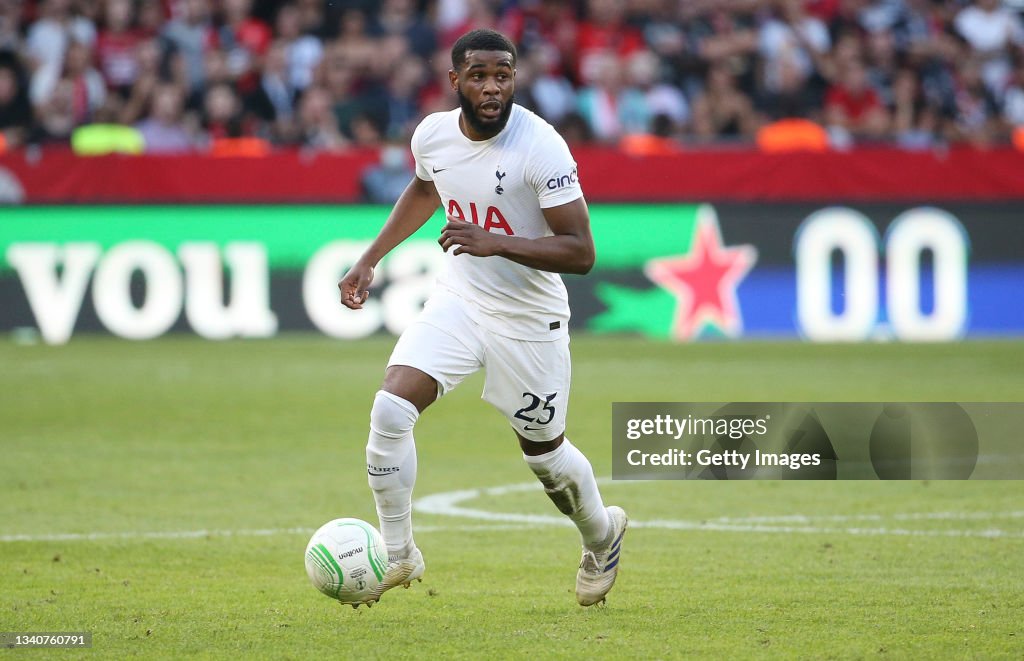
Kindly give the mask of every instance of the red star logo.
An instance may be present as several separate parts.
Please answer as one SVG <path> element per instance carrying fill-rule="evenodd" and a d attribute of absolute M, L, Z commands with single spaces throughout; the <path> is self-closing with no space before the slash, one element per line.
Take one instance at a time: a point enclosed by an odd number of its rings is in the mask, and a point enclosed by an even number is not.
<path fill-rule="evenodd" d="M 757 252 L 752 245 L 724 247 L 714 209 L 706 207 L 699 211 L 690 251 L 687 255 L 654 259 L 647 262 L 644 271 L 648 278 L 674 295 L 677 301 L 672 331 L 674 337 L 683 340 L 695 338 L 706 324 L 714 324 L 730 337 L 738 336 L 742 329 L 742 323 L 736 290 L 740 282 L 756 262 Z"/>

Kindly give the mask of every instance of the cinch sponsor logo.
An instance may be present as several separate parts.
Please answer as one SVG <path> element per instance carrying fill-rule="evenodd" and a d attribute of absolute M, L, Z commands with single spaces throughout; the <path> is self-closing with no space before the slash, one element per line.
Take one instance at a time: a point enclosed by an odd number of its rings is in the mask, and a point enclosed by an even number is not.
<path fill-rule="evenodd" d="M 368 464 L 367 465 L 367 470 L 372 473 L 379 474 L 386 474 L 395 473 L 399 472 L 400 468 L 396 466 L 390 467 L 378 467 Z"/>
<path fill-rule="evenodd" d="M 570 174 L 565 175 L 558 177 L 549 179 L 546 184 L 547 188 L 550 190 L 558 189 L 578 182 L 578 175 L 577 168 L 573 168 Z"/>
<path fill-rule="evenodd" d="M 342 560 L 364 552 L 364 548 L 361 546 L 356 548 L 339 554 L 337 559 Z"/>

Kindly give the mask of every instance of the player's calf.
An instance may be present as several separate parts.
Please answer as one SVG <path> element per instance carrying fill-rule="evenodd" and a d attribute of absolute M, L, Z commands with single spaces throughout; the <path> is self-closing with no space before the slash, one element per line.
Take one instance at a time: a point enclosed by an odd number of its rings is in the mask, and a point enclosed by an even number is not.
<path fill-rule="evenodd" d="M 524 458 L 544 487 L 545 492 L 559 510 L 573 521 L 579 529 L 584 546 L 595 548 L 606 540 L 610 524 L 591 465 L 585 456 L 566 439 L 555 450 L 541 455 L 533 456 L 524 454 Z"/>

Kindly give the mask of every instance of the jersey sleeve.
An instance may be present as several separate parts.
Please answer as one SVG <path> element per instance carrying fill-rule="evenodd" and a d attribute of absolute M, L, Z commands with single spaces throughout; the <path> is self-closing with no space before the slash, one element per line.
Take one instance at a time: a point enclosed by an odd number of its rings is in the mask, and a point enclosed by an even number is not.
<path fill-rule="evenodd" d="M 548 135 L 542 136 L 531 153 L 527 167 L 527 181 L 535 190 L 541 208 L 549 208 L 568 203 L 580 198 L 583 194 L 578 175 L 577 166 L 564 140 L 558 133 L 551 129 Z"/>
<path fill-rule="evenodd" d="M 417 127 L 414 132 L 411 139 L 410 146 L 415 162 L 415 173 L 418 178 L 425 181 L 434 181 L 429 169 L 423 162 L 421 152 L 421 143 L 423 127 L 423 121 Z"/>

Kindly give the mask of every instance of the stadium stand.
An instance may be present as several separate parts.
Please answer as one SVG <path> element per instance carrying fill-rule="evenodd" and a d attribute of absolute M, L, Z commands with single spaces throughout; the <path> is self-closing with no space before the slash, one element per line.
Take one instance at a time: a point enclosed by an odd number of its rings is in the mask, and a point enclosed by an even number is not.
<path fill-rule="evenodd" d="M 723 143 L 776 147 L 790 139 L 819 150 L 822 133 L 792 119 L 817 124 L 833 147 L 886 144 L 917 151 L 961 143 L 984 147 L 1011 143 L 1024 122 L 1024 30 L 1019 7 L 994 0 L 675 0 L 382 0 L 59 0 L 0 0 L 0 131 L 8 152 L 29 145 L 69 144 L 77 128 L 93 124 L 137 127 L 149 153 L 223 150 L 223 144 L 246 145 L 245 154 L 292 147 L 333 153 L 407 140 L 419 117 L 455 105 L 447 85 L 448 47 L 461 32 L 474 27 L 494 27 L 512 36 L 519 48 L 517 101 L 544 116 L 572 140 L 624 146 L 634 152 Z"/>

